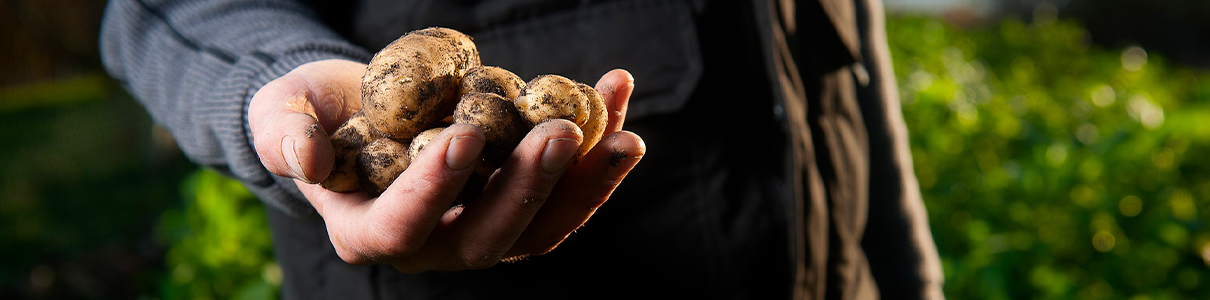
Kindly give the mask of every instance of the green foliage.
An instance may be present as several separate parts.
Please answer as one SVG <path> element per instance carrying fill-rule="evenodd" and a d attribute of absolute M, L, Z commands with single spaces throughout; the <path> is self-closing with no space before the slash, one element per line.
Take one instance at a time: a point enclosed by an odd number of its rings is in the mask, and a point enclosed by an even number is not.
<path fill-rule="evenodd" d="M 281 271 L 274 261 L 270 236 L 263 207 L 259 201 L 238 182 L 207 170 L 199 170 L 187 178 L 181 186 L 185 202 L 184 209 L 167 211 L 162 216 L 158 231 L 159 238 L 171 244 L 166 257 L 166 272 L 159 282 L 160 298 L 169 299 L 276 299 L 281 277 Z"/>
<path fill-rule="evenodd" d="M 1210 218 L 1210 162 L 1201 156 L 1210 150 L 1210 127 L 1201 121 L 1210 116 L 1210 75 L 1167 65 L 1163 59 L 1140 48 L 1109 50 L 1090 45 L 1085 31 L 1073 21 L 1041 20 L 1030 25 L 1012 18 L 989 26 L 960 29 L 932 19 L 901 16 L 890 19 L 888 31 L 916 169 L 943 264 L 947 295 L 952 299 L 1198 299 L 1210 293 L 1210 231 L 1204 221 Z"/>
<path fill-rule="evenodd" d="M 0 257 L 0 295 L 5 298 L 135 298 L 142 292 L 150 270 L 159 269 L 160 255 L 149 237 L 157 215 L 171 205 L 177 194 L 176 187 L 185 172 L 194 168 L 179 157 L 172 145 L 153 133 L 150 119 L 139 104 L 123 94 L 119 86 L 102 73 L 91 74 L 26 85 L 0 86 L 0 153 Z"/>

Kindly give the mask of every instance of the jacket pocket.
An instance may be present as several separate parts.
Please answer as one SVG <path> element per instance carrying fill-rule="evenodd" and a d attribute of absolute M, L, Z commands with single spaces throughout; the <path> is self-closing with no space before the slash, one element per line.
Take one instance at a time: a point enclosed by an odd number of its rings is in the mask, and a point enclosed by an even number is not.
<path fill-rule="evenodd" d="M 694 20 L 692 7 L 683 1 L 623 1 L 618 3 L 606 3 L 550 14 L 513 23 L 480 32 L 471 33 L 481 53 L 483 64 L 503 67 L 514 72 L 526 81 L 541 74 L 559 74 L 592 86 L 606 72 L 621 67 L 631 72 L 637 84 L 629 105 L 628 118 L 632 120 L 651 115 L 674 112 L 683 107 L 695 88 L 702 74 L 702 62 Z"/>

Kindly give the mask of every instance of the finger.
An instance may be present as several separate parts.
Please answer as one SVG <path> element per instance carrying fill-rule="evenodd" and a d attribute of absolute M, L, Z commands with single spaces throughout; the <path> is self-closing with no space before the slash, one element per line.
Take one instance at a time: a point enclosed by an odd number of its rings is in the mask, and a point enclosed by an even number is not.
<path fill-rule="evenodd" d="M 360 63 L 346 60 L 332 59 L 305 64 L 290 72 L 289 76 L 295 76 L 302 79 L 307 85 L 307 90 L 310 94 L 308 98 L 314 110 L 311 114 L 318 119 L 322 127 L 330 134 L 361 108 L 361 78 L 365 71 L 366 66 Z"/>
<path fill-rule="evenodd" d="M 554 120 L 539 125 L 526 137 L 484 189 L 483 196 L 465 205 L 447 232 L 457 239 L 450 240 L 448 244 L 433 250 L 439 257 L 418 255 L 421 265 L 425 262 L 437 262 L 432 268 L 441 269 L 476 269 L 489 267 L 500 261 L 542 206 L 561 176 L 566 170 L 583 139 L 581 131 L 571 122 L 564 120 Z"/>
<path fill-rule="evenodd" d="M 350 264 L 362 265 L 376 263 L 378 259 L 364 254 L 375 252 L 368 250 L 369 243 L 359 242 L 360 235 L 352 235 L 347 232 L 356 232 L 355 228 L 367 228 L 364 216 L 366 211 L 372 201 L 369 195 L 363 192 L 345 193 L 339 193 L 330 191 L 318 184 L 309 184 L 295 179 L 295 181 L 300 191 L 316 210 L 325 223 L 330 240 L 338 256 Z"/>
<path fill-rule="evenodd" d="M 327 177 L 333 167 L 334 153 L 326 132 L 322 128 L 314 115 L 314 111 L 304 82 L 284 77 L 268 84 L 258 91 L 250 102 L 248 118 L 254 146 L 262 164 L 272 173 L 281 176 L 294 178 L 309 183 L 314 183 Z"/>
<path fill-rule="evenodd" d="M 410 256 L 422 248 L 440 219 L 450 207 L 463 185 L 474 170 L 485 141 L 481 131 L 477 127 L 468 125 L 452 125 L 431 141 L 409 166 L 379 197 L 366 201 L 352 197 L 327 197 L 321 213 L 327 223 L 334 246 L 344 247 L 346 253 L 340 256 L 351 263 L 376 262 Z"/>
<path fill-rule="evenodd" d="M 563 176 L 558 186 L 553 190 L 549 200 L 534 217 L 524 232 L 505 256 L 511 258 L 528 255 L 537 255 L 546 253 L 554 249 L 572 232 L 582 226 L 609 197 L 622 180 L 634 167 L 645 154 L 645 144 L 639 136 L 626 131 L 610 134 L 577 164 Z"/>
<path fill-rule="evenodd" d="M 623 126 L 628 108 L 628 103 L 634 89 L 634 78 L 629 72 L 623 69 L 616 69 L 604 74 L 595 87 L 605 100 L 609 117 L 609 121 L 603 133 L 607 134 L 620 131 Z"/>

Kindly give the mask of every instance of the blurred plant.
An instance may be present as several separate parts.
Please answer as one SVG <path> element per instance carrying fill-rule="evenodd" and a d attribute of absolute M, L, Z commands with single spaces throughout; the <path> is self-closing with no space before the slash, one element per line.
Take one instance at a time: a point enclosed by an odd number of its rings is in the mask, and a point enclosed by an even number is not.
<path fill-rule="evenodd" d="M 263 205 L 238 182 L 208 170 L 203 169 L 195 172 L 182 183 L 182 190 L 185 201 L 183 209 L 166 211 L 162 216 L 157 235 L 165 242 L 170 244 L 166 258 L 166 272 L 159 282 L 160 299 L 276 299 L 281 277 L 280 267 L 274 262 L 270 235 L 268 229 Z"/>
<path fill-rule="evenodd" d="M 1210 161 L 1202 158 L 1210 149 L 1210 125 L 1203 124 L 1210 113 L 1210 75 L 1167 65 L 1163 59 L 1138 47 L 1110 51 L 1090 45 L 1086 33 L 1076 22 L 1037 17 L 1031 25 L 1012 18 L 990 26 L 960 29 L 933 19 L 893 15 L 888 30 L 905 116 L 909 128 L 914 162 L 944 267 L 947 294 L 952 299 L 1201 299 L 1210 293 L 1210 232 L 1203 221 L 1210 218 Z"/>

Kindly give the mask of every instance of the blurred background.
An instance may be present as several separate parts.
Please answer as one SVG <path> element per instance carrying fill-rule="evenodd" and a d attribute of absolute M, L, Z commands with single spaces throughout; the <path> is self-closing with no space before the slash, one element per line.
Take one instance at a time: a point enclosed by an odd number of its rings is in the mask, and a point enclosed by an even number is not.
<path fill-rule="evenodd" d="M 946 276 L 945 293 L 952 299 L 1206 299 L 1210 290 L 1210 159 L 1210 73 L 1210 2 L 1165 0 L 885 0 L 889 15 L 888 30 L 905 117 L 910 130 L 913 156 Z M 105 1 L 91 0 L 0 0 L 0 99 L 0 175 L 0 295 L 22 299 L 268 299 L 276 297 L 281 274 L 273 259 L 261 204 L 238 184 L 185 161 L 168 133 L 152 124 L 147 114 L 99 66 L 96 37 Z"/>

